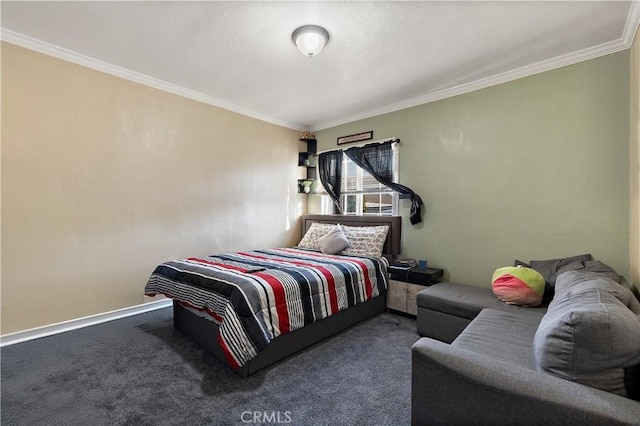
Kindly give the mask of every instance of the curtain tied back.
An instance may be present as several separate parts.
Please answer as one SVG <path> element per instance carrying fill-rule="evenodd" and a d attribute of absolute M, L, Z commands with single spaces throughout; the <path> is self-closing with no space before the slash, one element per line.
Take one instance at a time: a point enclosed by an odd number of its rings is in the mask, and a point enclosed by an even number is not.
<path fill-rule="evenodd" d="M 393 181 L 393 149 L 392 144 L 400 141 L 396 139 L 380 143 L 374 143 L 365 145 L 361 147 L 352 147 L 343 152 L 357 165 L 366 171 L 383 185 L 393 190 L 406 197 L 411 199 L 411 204 L 410 221 L 412 225 L 418 224 L 422 221 L 421 214 L 421 208 L 423 204 L 421 197 L 409 188 Z"/>
<path fill-rule="evenodd" d="M 414 225 L 422 222 L 421 213 L 423 202 L 420 196 L 407 187 L 393 181 L 393 143 L 399 142 L 399 138 L 379 143 L 373 143 L 358 147 L 353 147 L 343 151 L 355 164 L 366 171 L 383 185 L 401 194 L 400 198 L 411 198 L 410 223 Z M 343 150 L 336 150 L 322 153 L 318 157 L 319 176 L 322 184 L 336 206 L 341 215 L 342 209 L 340 199 L 342 171 Z"/>

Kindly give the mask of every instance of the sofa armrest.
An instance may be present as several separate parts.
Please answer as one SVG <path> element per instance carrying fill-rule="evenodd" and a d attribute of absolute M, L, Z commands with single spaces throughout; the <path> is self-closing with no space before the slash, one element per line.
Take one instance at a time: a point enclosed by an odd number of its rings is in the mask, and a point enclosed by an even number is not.
<path fill-rule="evenodd" d="M 515 423 L 538 424 L 578 424 L 637 425 L 640 420 L 640 403 L 624 397 L 514 365 L 428 338 L 422 338 L 412 347 L 412 424 L 494 424 Z"/>

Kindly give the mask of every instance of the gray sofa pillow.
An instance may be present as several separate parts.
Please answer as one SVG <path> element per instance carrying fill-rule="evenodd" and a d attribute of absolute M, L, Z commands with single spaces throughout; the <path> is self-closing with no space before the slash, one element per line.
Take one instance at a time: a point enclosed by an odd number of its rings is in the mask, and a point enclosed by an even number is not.
<path fill-rule="evenodd" d="M 556 273 L 556 277 L 558 277 L 563 273 L 569 271 L 574 271 L 591 272 L 602 277 L 608 278 L 617 282 L 620 283 L 622 277 L 611 267 L 599 261 L 591 260 L 584 260 L 571 263 L 560 267 Z"/>
<path fill-rule="evenodd" d="M 628 287 L 617 282 L 611 275 L 603 274 L 599 271 L 593 272 L 586 270 L 568 271 L 559 275 L 557 280 L 556 291 L 556 295 L 548 307 L 553 308 L 555 305 L 561 303 L 566 299 L 574 295 L 593 289 L 599 289 L 613 295 L 636 315 L 640 315 L 640 302 L 631 291 Z M 595 264 L 600 262 L 591 262 Z"/>
<path fill-rule="evenodd" d="M 555 289 L 554 288 L 559 269 L 565 271 L 568 265 L 575 265 L 579 262 L 592 260 L 592 254 L 583 254 L 564 258 L 541 260 L 531 260 L 529 267 L 539 272 L 545 278 L 545 290 L 543 298 L 543 304 L 548 303 L 553 297 Z"/>
<path fill-rule="evenodd" d="M 556 283 L 556 294 L 540 324 L 534 338 L 534 361 L 536 370 L 624 396 L 636 399 L 640 391 L 637 387 L 640 379 L 640 317 L 626 305 L 632 306 L 636 310 L 638 302 L 629 290 L 612 280 L 592 273 L 576 271 L 569 271 L 559 276 Z"/>
<path fill-rule="evenodd" d="M 534 260 L 530 261 L 531 268 L 539 272 L 545 279 L 545 280 L 549 285 L 554 286 L 557 278 L 558 272 L 560 269 L 564 269 L 568 265 L 583 261 L 590 261 L 593 259 L 591 254 L 583 254 L 581 255 L 573 256 L 565 258 L 542 260 Z"/>

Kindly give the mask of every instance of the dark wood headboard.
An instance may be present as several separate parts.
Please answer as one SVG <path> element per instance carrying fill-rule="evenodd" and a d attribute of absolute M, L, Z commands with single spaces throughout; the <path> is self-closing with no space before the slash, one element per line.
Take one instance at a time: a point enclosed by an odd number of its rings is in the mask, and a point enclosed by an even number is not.
<path fill-rule="evenodd" d="M 401 249 L 401 228 L 402 218 L 399 216 L 364 216 L 342 215 L 302 215 L 302 235 L 304 235 L 313 222 L 323 223 L 338 224 L 350 226 L 378 226 L 389 225 L 389 230 L 383 250 L 383 254 L 400 255 Z"/>

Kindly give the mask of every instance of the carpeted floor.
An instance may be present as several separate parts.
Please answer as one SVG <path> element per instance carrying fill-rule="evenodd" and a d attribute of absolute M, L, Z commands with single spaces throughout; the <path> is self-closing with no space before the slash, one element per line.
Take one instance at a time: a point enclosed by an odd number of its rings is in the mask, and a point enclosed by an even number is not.
<path fill-rule="evenodd" d="M 417 339 L 415 320 L 385 313 L 357 325 L 247 378 L 239 377 L 189 339 L 173 329 L 171 308 L 161 310 L 50 337 L 6 347 L 1 350 L 1 425 L 233 425 L 262 424 L 321 425 L 408 425 L 410 421 L 410 394 L 411 346 Z"/>

